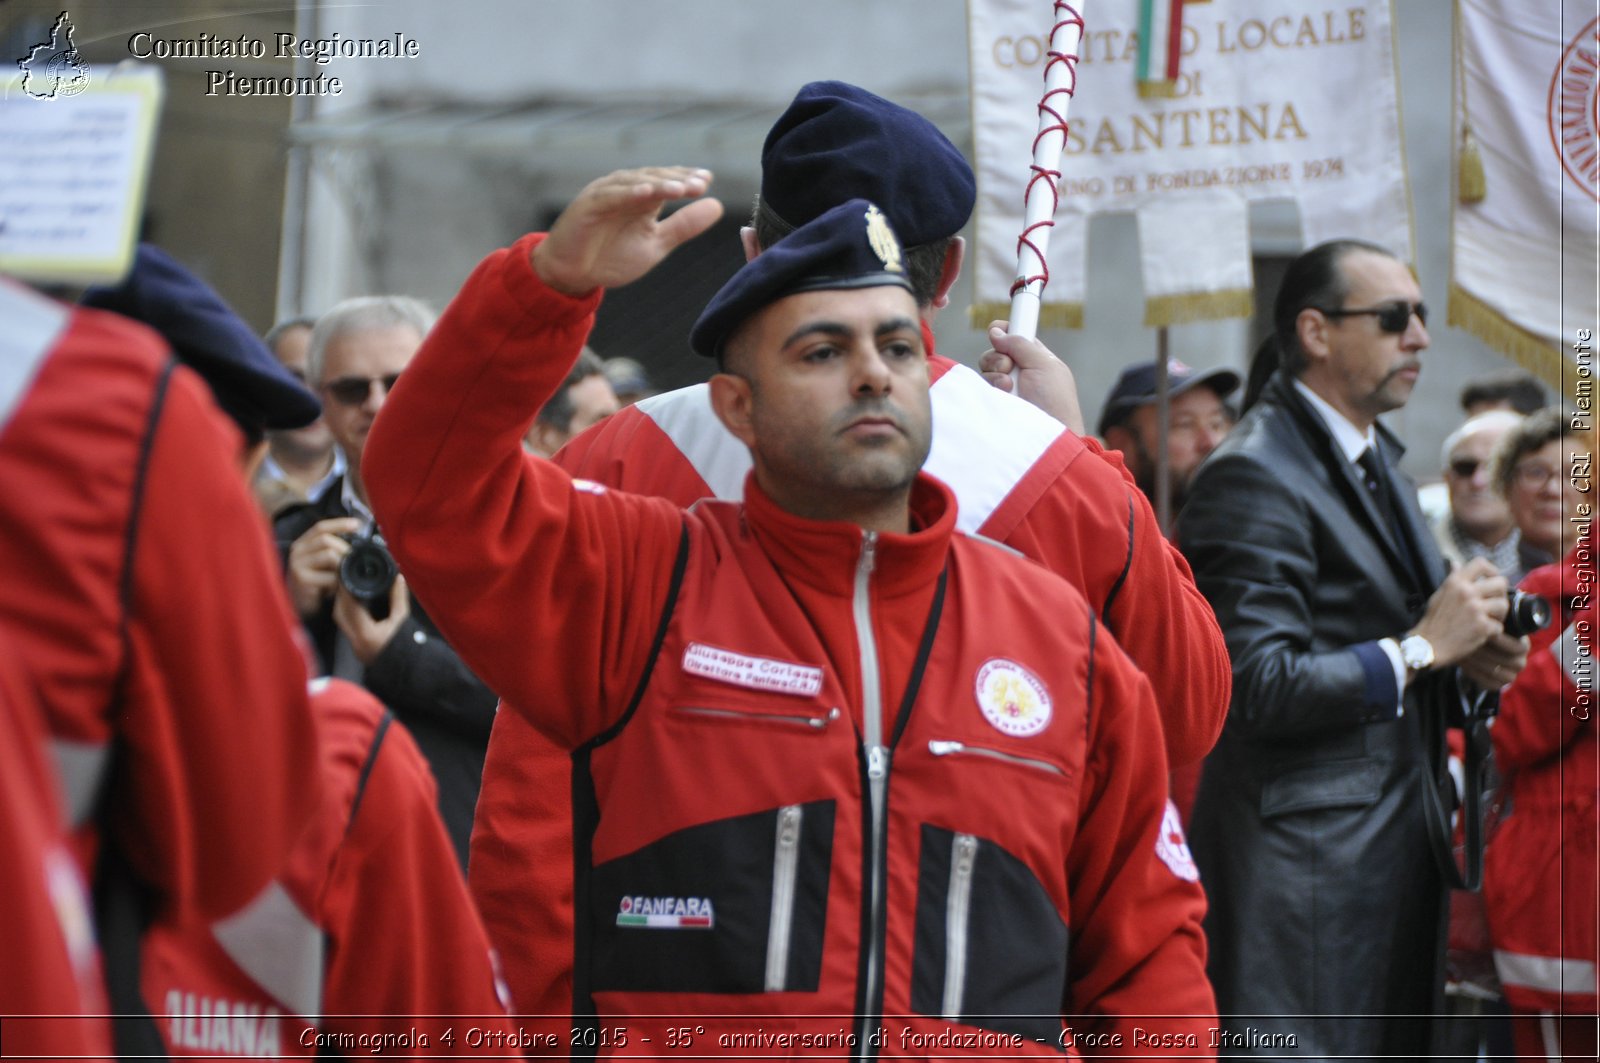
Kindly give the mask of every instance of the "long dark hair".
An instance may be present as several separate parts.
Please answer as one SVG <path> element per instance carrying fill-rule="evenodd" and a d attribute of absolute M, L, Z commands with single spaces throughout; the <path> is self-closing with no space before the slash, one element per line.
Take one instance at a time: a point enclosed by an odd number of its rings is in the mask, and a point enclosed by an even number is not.
<path fill-rule="evenodd" d="M 1286 271 L 1274 303 L 1274 331 L 1279 359 L 1291 375 L 1298 376 L 1305 368 L 1307 355 L 1299 343 L 1296 321 L 1301 311 L 1307 308 L 1340 309 L 1348 293 L 1349 285 L 1341 267 L 1342 259 L 1352 252 L 1363 251 L 1393 258 L 1391 252 L 1373 243 L 1355 239 L 1338 239 L 1318 244 L 1293 260 Z"/>

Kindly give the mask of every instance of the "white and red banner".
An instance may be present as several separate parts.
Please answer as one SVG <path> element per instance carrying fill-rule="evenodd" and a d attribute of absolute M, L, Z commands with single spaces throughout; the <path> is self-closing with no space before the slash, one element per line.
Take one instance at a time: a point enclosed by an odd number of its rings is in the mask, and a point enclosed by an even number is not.
<path fill-rule="evenodd" d="M 1088 218 L 1097 213 L 1133 212 L 1137 215 L 1148 324 L 1250 315 L 1252 282 L 1248 214 L 1252 200 L 1291 199 L 1298 203 L 1306 246 L 1334 237 L 1362 237 L 1389 248 L 1409 263 L 1413 257 L 1389 2 L 1369 0 L 1359 5 L 1330 5 L 1318 0 L 1236 0 L 1184 3 L 1177 39 L 1179 62 L 1171 97 L 1141 93 L 1140 0 L 1086 0 L 1077 87 L 1061 169 L 1059 206 L 1048 252 L 1049 278 L 1040 317 L 1042 325 L 1081 326 L 1086 283 Z M 974 321 L 1004 316 L 1017 266 L 1017 243 L 1053 9 L 1051 0 L 969 0 L 974 131 L 979 187 Z"/>
<path fill-rule="evenodd" d="M 1596 122 L 1597 73 L 1600 69 L 1600 23 L 1593 0 L 1563 0 L 1531 4 L 1516 0 L 1461 0 L 1457 7 L 1460 63 L 1455 102 L 1457 131 L 1469 130 L 1482 158 L 1482 199 L 1455 205 L 1449 320 L 1511 356 L 1571 396 L 1576 371 L 1593 363 L 1592 341 L 1597 322 L 1597 228 L 1600 224 L 1600 142 Z"/>

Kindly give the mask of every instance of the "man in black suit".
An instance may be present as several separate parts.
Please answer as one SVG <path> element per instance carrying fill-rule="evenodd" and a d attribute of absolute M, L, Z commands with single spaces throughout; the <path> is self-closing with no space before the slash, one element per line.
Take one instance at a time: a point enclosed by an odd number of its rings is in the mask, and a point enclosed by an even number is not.
<path fill-rule="evenodd" d="M 1274 323 L 1281 363 L 1237 428 L 1199 471 L 1178 527 L 1179 542 L 1222 625 L 1233 662 L 1234 689 L 1225 732 L 1206 764 L 1189 835 L 1209 898 L 1210 971 L 1226 1023 L 1219 1047 L 1224 1054 L 1301 1055 L 1337 1059 L 1374 1055 L 1417 1056 L 1427 1052 L 1428 1022 L 1386 1017 L 1433 1014 L 1440 991 L 1447 878 L 1434 843 L 1449 855 L 1449 809 L 1455 793 L 1444 765 L 1444 729 L 1452 714 L 1459 721 L 1462 690 L 1498 688 L 1512 678 L 1526 658 L 1526 641 L 1503 635 L 1507 582 L 1483 559 L 1448 574 L 1417 505 L 1414 486 L 1396 467 L 1402 447 L 1375 418 L 1409 400 L 1428 341 L 1419 287 L 1405 265 L 1374 244 L 1338 240 L 1303 253 L 1289 268 L 1275 304 Z"/>

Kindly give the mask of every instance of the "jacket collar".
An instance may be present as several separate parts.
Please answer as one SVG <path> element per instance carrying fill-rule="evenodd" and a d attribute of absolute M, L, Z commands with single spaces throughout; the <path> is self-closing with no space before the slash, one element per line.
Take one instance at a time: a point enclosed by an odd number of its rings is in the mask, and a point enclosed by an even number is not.
<path fill-rule="evenodd" d="M 745 481 L 744 520 L 762 549 L 785 576 L 832 595 L 849 596 L 853 590 L 867 535 L 861 527 L 850 522 L 810 520 L 784 511 L 761 490 L 752 471 Z M 911 491 L 912 531 L 906 534 L 877 533 L 872 578 L 877 593 L 893 598 L 932 584 L 943 569 L 956 523 L 957 504 L 953 493 L 944 483 L 920 471 Z"/>
<path fill-rule="evenodd" d="M 1279 369 L 1263 388 L 1262 399 L 1281 407 L 1291 414 L 1314 439 L 1325 441 L 1331 452 L 1342 454 L 1325 419 L 1318 414 L 1295 386 L 1296 379 Z M 1373 428 L 1375 443 L 1391 465 L 1397 464 L 1406 449 L 1396 436 L 1380 421 L 1375 421 Z"/>
<path fill-rule="evenodd" d="M 1375 426 L 1369 426 L 1364 432 L 1350 421 L 1330 403 L 1297 378 L 1292 386 L 1306 404 L 1320 416 L 1338 449 L 1348 461 L 1354 464 L 1366 450 L 1376 445 Z"/>
<path fill-rule="evenodd" d="M 1413 491 L 1392 488 L 1391 496 L 1400 526 L 1392 526 L 1379 509 L 1355 464 L 1346 456 L 1325 419 L 1295 386 L 1295 379 L 1279 369 L 1263 388 L 1262 400 L 1282 409 L 1312 446 L 1316 457 L 1351 506 L 1362 514 L 1373 537 L 1387 555 L 1397 574 L 1415 590 L 1431 590 L 1443 577 L 1432 541 L 1432 536 L 1420 514 Z M 1374 422 L 1374 443 L 1394 482 L 1408 484 L 1395 467 L 1405 448 L 1384 425 Z"/>

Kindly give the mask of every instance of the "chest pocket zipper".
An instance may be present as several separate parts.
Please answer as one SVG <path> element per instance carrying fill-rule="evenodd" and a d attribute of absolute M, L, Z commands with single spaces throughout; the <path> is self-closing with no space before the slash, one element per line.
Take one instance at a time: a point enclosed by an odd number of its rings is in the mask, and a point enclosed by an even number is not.
<path fill-rule="evenodd" d="M 795 898 L 803 808 L 799 804 L 782 808 L 778 814 L 773 876 L 772 904 L 767 951 L 765 989 L 769 992 L 782 992 L 786 987 Z"/>
<path fill-rule="evenodd" d="M 955 741 L 930 740 L 928 746 L 930 754 L 937 757 L 952 756 L 978 756 L 1050 773 L 1065 779 L 1068 774 L 1063 768 L 1047 760 L 1027 757 L 981 746 L 974 746 Z"/>
<path fill-rule="evenodd" d="M 965 986 L 968 951 L 968 934 L 973 872 L 978 846 L 978 838 L 969 834 L 957 834 L 954 838 L 947 898 L 946 927 L 946 960 L 945 983 L 942 1001 L 942 1014 L 947 1021 L 960 1021 Z"/>
<path fill-rule="evenodd" d="M 684 715 L 707 718 L 764 723 L 802 727 L 818 731 L 824 730 L 829 724 L 841 716 L 840 708 L 835 707 L 820 715 L 795 715 L 739 709 L 696 706 L 675 706 L 673 711 Z"/>

